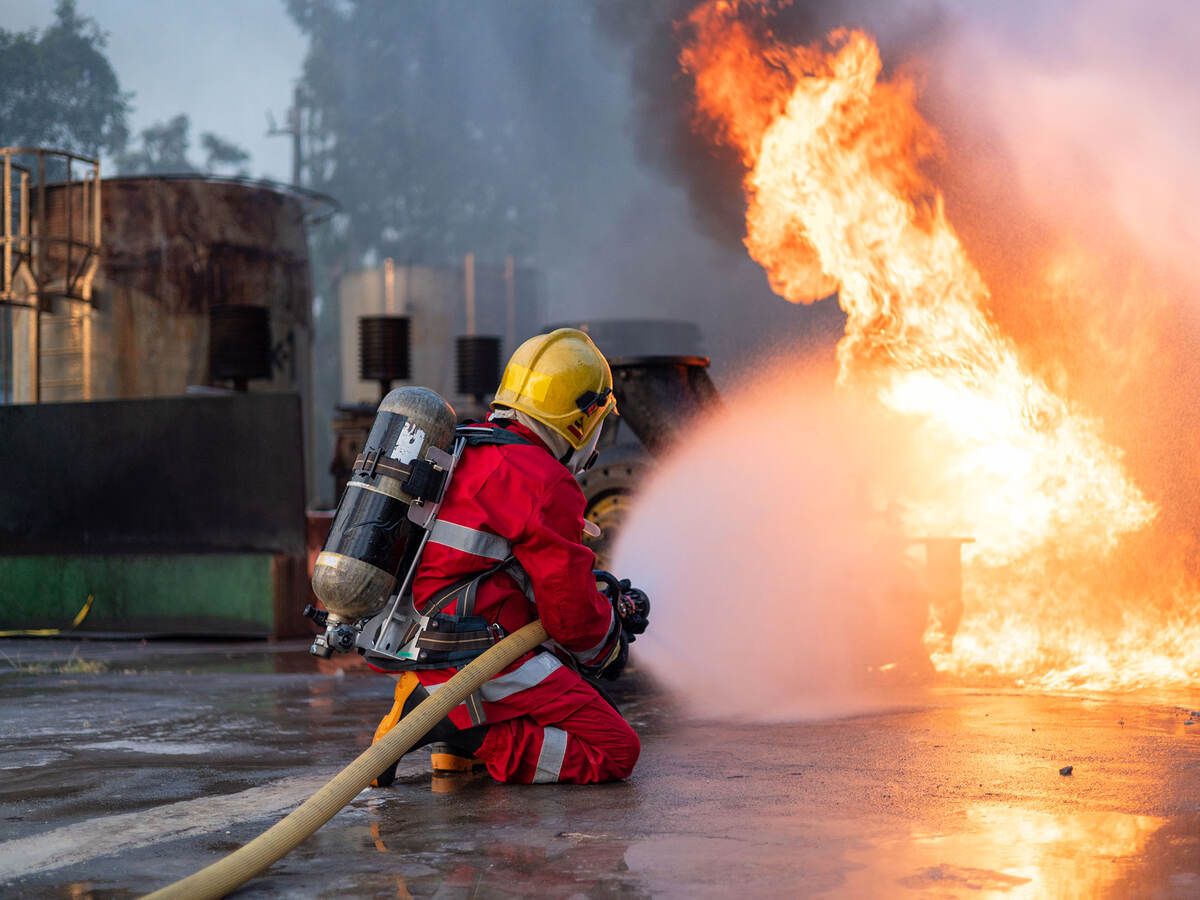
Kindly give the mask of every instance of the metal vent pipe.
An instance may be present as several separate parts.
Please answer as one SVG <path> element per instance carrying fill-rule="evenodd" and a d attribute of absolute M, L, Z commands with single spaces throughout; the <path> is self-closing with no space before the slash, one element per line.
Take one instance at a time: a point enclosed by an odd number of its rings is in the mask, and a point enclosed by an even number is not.
<path fill-rule="evenodd" d="M 227 304 L 210 307 L 209 312 L 210 335 L 209 346 L 210 373 L 213 381 L 232 380 L 236 390 L 245 391 L 250 378 L 271 378 L 272 360 L 270 322 L 270 311 L 269 307 L 246 304 Z"/>
<path fill-rule="evenodd" d="M 456 389 L 459 394 L 470 396 L 480 400 L 494 393 L 498 385 L 500 377 L 500 354 L 501 340 L 498 336 L 482 335 L 465 335 L 456 337 Z"/>
<path fill-rule="evenodd" d="M 409 317 L 396 315 L 362 316 L 359 321 L 360 378 L 367 381 L 379 381 L 381 389 L 381 398 L 389 392 L 393 381 L 404 381 L 410 378 L 410 352 L 411 334 Z"/>

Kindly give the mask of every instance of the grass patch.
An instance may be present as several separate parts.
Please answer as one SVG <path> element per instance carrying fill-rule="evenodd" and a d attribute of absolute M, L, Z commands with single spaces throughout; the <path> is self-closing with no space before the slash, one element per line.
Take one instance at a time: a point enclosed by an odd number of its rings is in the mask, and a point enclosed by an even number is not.
<path fill-rule="evenodd" d="M 79 658 L 72 658 L 56 670 L 64 674 L 98 674 L 105 671 L 105 665 L 98 661 Z"/>
<path fill-rule="evenodd" d="M 99 661 L 86 659 L 76 656 L 74 652 L 67 660 L 60 662 L 24 662 L 19 659 L 15 660 L 10 656 L 0 651 L 0 655 L 9 666 L 11 672 L 28 675 L 64 674 L 71 675 L 90 675 L 101 674 L 107 670 L 105 664 Z"/>

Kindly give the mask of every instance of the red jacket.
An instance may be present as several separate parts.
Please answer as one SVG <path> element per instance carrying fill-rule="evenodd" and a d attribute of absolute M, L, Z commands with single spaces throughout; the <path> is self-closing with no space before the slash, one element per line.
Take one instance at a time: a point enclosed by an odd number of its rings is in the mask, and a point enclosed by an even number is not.
<path fill-rule="evenodd" d="M 592 573 L 595 555 L 581 543 L 585 499 L 575 479 L 533 432 L 516 422 L 507 429 L 527 440 L 529 444 L 467 446 L 456 468 L 439 513 L 439 522 L 462 527 L 467 539 L 438 544 L 439 530 L 426 547 L 412 590 L 419 611 L 434 594 L 472 574 L 487 570 L 509 549 L 525 573 L 532 602 L 516 579 L 502 570 L 479 584 L 473 612 L 510 633 L 539 617 L 553 641 L 584 665 L 601 664 L 611 652 L 620 632 L 610 602 L 597 590 Z M 530 705 L 547 701 L 546 692 L 565 690 L 573 674 L 548 653 L 534 652 L 516 661 L 481 690 L 487 722 L 528 713 Z M 427 686 L 441 684 L 455 673 L 454 668 L 419 671 L 418 675 Z M 485 556 L 462 549 L 481 535 L 500 538 Z M 473 721 L 460 706 L 451 717 L 462 728 Z M 462 614 L 451 605 L 444 613 Z"/>

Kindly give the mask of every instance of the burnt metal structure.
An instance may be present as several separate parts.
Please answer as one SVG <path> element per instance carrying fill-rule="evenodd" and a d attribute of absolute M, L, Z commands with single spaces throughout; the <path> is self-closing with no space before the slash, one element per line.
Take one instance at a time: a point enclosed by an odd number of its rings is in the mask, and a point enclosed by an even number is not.
<path fill-rule="evenodd" d="M 651 455 L 659 455 L 677 438 L 682 428 L 692 417 L 710 410 L 719 402 L 717 391 L 708 373 L 709 358 L 696 356 L 648 356 L 610 359 L 614 385 L 613 389 L 621 416 Z"/>
<path fill-rule="evenodd" d="M 9 627 L 70 620 L 78 593 L 97 598 L 88 626 L 115 631 L 203 631 L 280 636 L 309 628 L 298 614 L 309 594 L 305 570 L 306 431 L 310 412 L 311 297 L 306 226 L 321 209 L 321 199 L 286 187 L 234 179 L 144 176 L 103 180 L 103 205 L 94 169 L 81 188 L 75 169 L 46 157 L 43 167 L 52 180 L 42 186 L 10 163 L 4 247 L 13 262 L 4 272 L 8 303 L 0 309 L 0 354 L 16 337 L 20 377 L 29 369 L 24 330 L 32 315 L 42 338 L 36 383 L 41 404 L 0 405 L 1 455 L 28 476 L 0 498 L 0 608 Z M 27 460 L 65 443 L 82 457 L 51 477 Z M 214 380 L 264 378 L 253 392 L 220 397 L 204 391 Z M 0 380 L 0 400 L 29 400 L 29 388 L 6 392 Z"/>
<path fill-rule="evenodd" d="M 0 230 L 0 304 L 20 306 L 44 305 L 54 296 L 90 302 L 92 283 L 99 261 L 101 226 L 99 160 L 70 152 L 45 148 L 0 147 L 0 165 L 3 171 L 3 221 Z M 83 165 L 82 178 L 75 179 L 76 165 Z"/>

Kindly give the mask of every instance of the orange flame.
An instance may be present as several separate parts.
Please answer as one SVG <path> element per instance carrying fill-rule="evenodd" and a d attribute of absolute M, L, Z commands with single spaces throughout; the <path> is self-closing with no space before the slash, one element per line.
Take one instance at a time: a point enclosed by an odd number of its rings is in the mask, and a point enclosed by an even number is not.
<path fill-rule="evenodd" d="M 810 302 L 835 286 L 848 323 L 837 351 L 840 386 L 872 395 L 882 408 L 910 424 L 921 460 L 897 502 L 904 529 L 909 536 L 971 535 L 964 586 L 965 614 L 951 647 L 933 632 L 926 636 L 937 669 L 965 677 L 996 676 L 1049 687 L 1125 688 L 1191 684 L 1200 672 L 1200 629 L 1191 592 L 1179 574 L 1166 573 L 1151 587 L 1130 543 L 1154 521 L 1158 510 L 1129 478 L 1120 451 L 1102 437 L 1102 425 L 1026 368 L 1016 346 L 989 317 L 989 290 L 945 215 L 941 198 L 921 174 L 920 162 L 939 147 L 937 135 L 915 110 L 916 87 L 909 77 L 881 80 L 882 63 L 874 40 L 859 31 L 831 33 L 828 48 L 784 46 L 763 28 L 747 26 L 740 14 L 769 3 L 710 0 L 690 14 L 681 65 L 695 80 L 699 129 L 737 149 L 746 168 L 747 249 L 766 270 L 773 290 L 793 302 Z M 1072 268 L 1066 262 L 1051 272 L 1060 291 Z"/>

